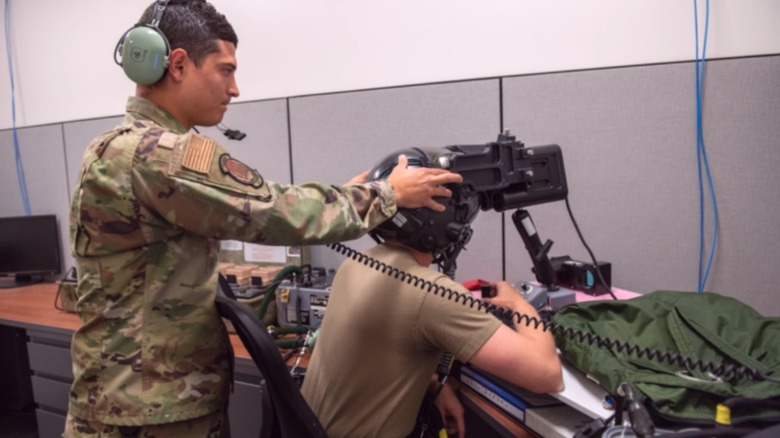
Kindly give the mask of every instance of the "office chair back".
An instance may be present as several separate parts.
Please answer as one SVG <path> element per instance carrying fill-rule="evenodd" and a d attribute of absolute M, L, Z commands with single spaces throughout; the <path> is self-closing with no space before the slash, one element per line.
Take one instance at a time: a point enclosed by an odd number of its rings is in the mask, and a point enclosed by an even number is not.
<path fill-rule="evenodd" d="M 266 406 L 262 407 L 263 412 L 261 436 L 274 438 L 327 437 L 325 430 L 303 397 L 298 386 L 292 379 L 275 343 L 257 316 L 241 303 L 227 297 L 223 294 L 217 294 L 216 307 L 221 316 L 231 321 L 236 331 L 265 380 L 265 390 L 268 396 L 263 395 L 264 400 L 270 399 L 270 409 Z M 220 277 L 220 290 L 227 283 Z"/>

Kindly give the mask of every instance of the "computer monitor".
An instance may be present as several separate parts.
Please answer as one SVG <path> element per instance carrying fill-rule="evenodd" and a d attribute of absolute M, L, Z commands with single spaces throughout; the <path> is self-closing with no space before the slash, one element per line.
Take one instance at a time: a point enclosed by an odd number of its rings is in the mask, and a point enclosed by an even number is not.
<path fill-rule="evenodd" d="M 56 275 L 61 273 L 61 260 L 60 243 L 56 215 L 38 215 L 36 216 L 0 217 L 0 287 L 16 287 L 43 281 L 46 275 Z M 10 276 L 10 281 L 1 278 Z"/>

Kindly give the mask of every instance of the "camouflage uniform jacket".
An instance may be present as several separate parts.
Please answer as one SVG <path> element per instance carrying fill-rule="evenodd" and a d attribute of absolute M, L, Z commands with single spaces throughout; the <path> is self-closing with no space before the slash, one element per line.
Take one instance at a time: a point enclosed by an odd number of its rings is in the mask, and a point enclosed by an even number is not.
<path fill-rule="evenodd" d="M 317 244 L 357 238 L 395 213 L 395 199 L 388 183 L 373 183 L 344 187 L 316 184 L 282 185 L 263 180 L 261 174 L 232 157 L 216 142 L 185 130 L 170 114 L 146 99 L 130 97 L 122 124 L 95 139 L 86 150 L 73 194 L 70 221 L 70 239 L 78 270 L 78 307 L 83 325 L 74 334 L 72 346 L 74 381 L 70 394 L 70 413 L 81 418 L 116 425 L 158 424 L 184 420 L 215 412 L 226 400 L 230 376 L 229 338 L 213 303 L 217 287 L 217 254 L 220 239 L 233 239 L 272 245 Z"/>

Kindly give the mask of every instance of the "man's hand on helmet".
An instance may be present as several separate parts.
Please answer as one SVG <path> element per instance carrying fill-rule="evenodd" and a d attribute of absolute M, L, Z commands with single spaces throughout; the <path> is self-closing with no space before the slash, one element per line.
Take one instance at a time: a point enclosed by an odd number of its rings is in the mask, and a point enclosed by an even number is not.
<path fill-rule="evenodd" d="M 462 183 L 462 176 L 443 169 L 422 167 L 411 168 L 407 167 L 409 161 L 405 155 L 399 155 L 398 163 L 390 174 L 388 180 L 395 190 L 396 203 L 399 208 L 411 208 L 428 207 L 440 213 L 447 208 L 433 199 L 435 197 L 451 197 L 451 191 L 442 185 L 447 183 Z"/>

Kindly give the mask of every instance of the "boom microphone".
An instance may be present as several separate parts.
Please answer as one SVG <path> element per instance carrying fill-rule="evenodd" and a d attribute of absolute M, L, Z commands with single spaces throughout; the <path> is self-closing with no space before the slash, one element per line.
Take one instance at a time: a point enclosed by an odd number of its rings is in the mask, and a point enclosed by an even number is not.
<path fill-rule="evenodd" d="M 241 130 L 236 130 L 230 129 L 225 126 L 221 124 L 217 124 L 217 129 L 225 135 L 228 139 L 240 141 L 246 137 L 246 133 L 239 131 Z"/>

